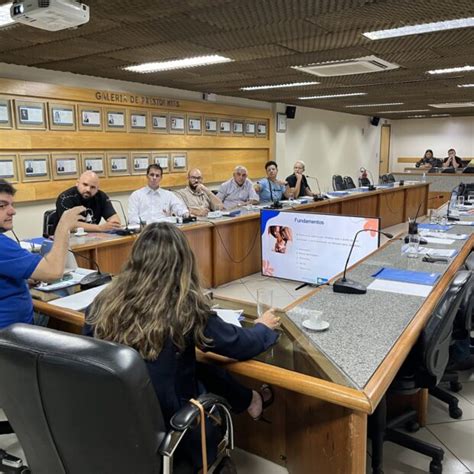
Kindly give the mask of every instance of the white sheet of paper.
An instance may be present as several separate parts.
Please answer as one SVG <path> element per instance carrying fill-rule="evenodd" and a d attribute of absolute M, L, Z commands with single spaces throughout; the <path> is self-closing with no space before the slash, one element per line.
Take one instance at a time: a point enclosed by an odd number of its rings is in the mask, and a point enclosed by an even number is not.
<path fill-rule="evenodd" d="M 77 311 L 83 310 L 92 303 L 96 296 L 102 292 L 109 284 L 106 284 L 101 286 L 80 292 L 70 296 L 51 301 L 49 304 L 60 307 Z"/>
<path fill-rule="evenodd" d="M 380 279 L 376 279 L 369 285 L 368 285 L 367 289 L 395 293 L 425 297 L 430 293 L 433 287 L 428 285 L 417 284 L 387 280 Z"/>
<path fill-rule="evenodd" d="M 218 309 L 214 309 L 215 313 L 224 321 L 230 324 L 232 324 L 236 326 L 241 327 L 241 322 L 240 324 L 239 318 L 242 314 L 244 310 L 236 310 Z"/>
<path fill-rule="evenodd" d="M 73 277 L 65 280 L 63 279 L 55 283 L 47 284 L 42 284 L 41 286 L 37 286 L 36 289 L 47 292 L 69 287 L 80 283 L 80 282 L 84 277 L 85 275 L 96 272 L 94 270 L 82 268 L 78 268 L 68 273 Z"/>
<path fill-rule="evenodd" d="M 434 237 L 424 236 L 425 239 L 428 243 L 433 244 L 450 245 L 454 243 L 455 241 L 456 240 L 446 238 L 442 238 Z"/>
<path fill-rule="evenodd" d="M 437 249 L 425 247 L 421 247 L 418 251 L 418 254 L 423 255 L 429 255 L 433 257 L 447 257 L 445 258 L 453 257 L 456 253 L 456 249 Z"/>
<path fill-rule="evenodd" d="M 440 238 L 458 240 L 466 240 L 469 236 L 466 234 L 443 233 L 435 232 L 423 231 L 418 232 L 424 237 L 429 237 Z"/>

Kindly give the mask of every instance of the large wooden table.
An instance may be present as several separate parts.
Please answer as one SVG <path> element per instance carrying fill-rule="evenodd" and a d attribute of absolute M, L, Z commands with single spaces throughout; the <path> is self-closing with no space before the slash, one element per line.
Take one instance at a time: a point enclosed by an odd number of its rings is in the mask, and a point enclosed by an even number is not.
<path fill-rule="evenodd" d="M 232 218 L 223 218 L 212 221 L 200 221 L 182 227 L 196 256 L 205 287 L 215 287 L 260 271 L 261 262 L 260 243 L 259 213 L 242 209 L 240 216 Z M 414 185 L 397 187 L 369 192 L 361 192 L 329 200 L 309 203 L 296 206 L 296 210 L 308 212 L 336 214 L 381 218 L 381 227 L 385 228 L 406 221 L 408 217 L 414 217 L 420 205 L 420 215 L 426 214 L 429 184 L 422 183 Z M 74 250 L 88 258 L 97 261 L 102 271 L 117 274 L 131 251 L 135 236 L 122 237 L 92 234 L 91 238 L 73 238 L 71 243 Z M 80 262 L 80 266 L 88 266 L 86 262 Z"/>

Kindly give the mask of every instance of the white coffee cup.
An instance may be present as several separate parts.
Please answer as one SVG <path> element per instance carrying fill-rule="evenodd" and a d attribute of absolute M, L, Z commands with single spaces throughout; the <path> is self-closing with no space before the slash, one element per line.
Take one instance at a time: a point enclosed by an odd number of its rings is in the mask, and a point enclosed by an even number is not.
<path fill-rule="evenodd" d="M 76 235 L 84 235 L 85 233 L 85 231 L 83 227 L 78 227 L 76 230 Z"/>

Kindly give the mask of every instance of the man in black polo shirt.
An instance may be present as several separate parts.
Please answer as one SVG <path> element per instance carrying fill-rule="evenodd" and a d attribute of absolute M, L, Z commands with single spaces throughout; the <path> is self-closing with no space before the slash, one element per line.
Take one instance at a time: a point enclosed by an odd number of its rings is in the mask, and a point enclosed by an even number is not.
<path fill-rule="evenodd" d="M 115 229 L 120 228 L 120 219 L 117 214 L 108 197 L 103 191 L 99 190 L 99 179 L 96 173 L 92 171 L 85 171 L 79 178 L 75 186 L 68 189 L 59 195 L 56 202 L 57 223 L 64 211 L 79 205 L 83 206 L 92 214 L 90 223 L 80 223 L 86 232 L 104 232 Z M 107 222 L 100 224 L 102 218 Z"/>

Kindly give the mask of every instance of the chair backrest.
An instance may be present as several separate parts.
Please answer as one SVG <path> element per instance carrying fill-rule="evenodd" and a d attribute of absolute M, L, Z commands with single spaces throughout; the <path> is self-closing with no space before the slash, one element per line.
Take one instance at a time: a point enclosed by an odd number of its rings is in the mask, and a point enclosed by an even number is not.
<path fill-rule="evenodd" d="M 380 181 L 384 184 L 385 184 L 389 183 L 389 178 L 387 174 L 385 174 L 380 177 Z"/>
<path fill-rule="evenodd" d="M 344 177 L 344 182 L 346 189 L 352 189 L 356 188 L 356 186 L 352 178 L 353 177 L 347 176 Z"/>
<path fill-rule="evenodd" d="M 371 183 L 369 179 L 367 178 L 363 178 L 359 177 L 358 182 L 359 180 L 359 186 L 370 186 Z"/>
<path fill-rule="evenodd" d="M 449 359 L 449 351 L 453 330 L 454 320 L 461 304 L 466 290 L 472 277 L 470 272 L 464 270 L 456 273 L 453 280 L 435 308 L 427 324 L 423 330 L 417 343 L 418 362 L 422 364 L 420 374 L 425 381 L 429 380 L 429 385 L 436 385 L 440 382 L 443 375 Z"/>
<path fill-rule="evenodd" d="M 393 174 L 391 173 L 390 172 L 387 176 L 388 178 L 388 182 L 391 183 L 395 182 L 396 180 Z"/>
<path fill-rule="evenodd" d="M 45 210 L 43 217 L 43 237 L 47 238 L 54 235 L 55 230 L 57 223 L 57 216 L 56 209 Z"/>
<path fill-rule="evenodd" d="M 1 380 L 0 403 L 20 441 L 31 469 L 35 474 L 134 473 L 153 474 L 161 472 L 161 460 L 158 449 L 166 433 L 159 404 L 144 362 L 136 351 L 128 347 L 83 336 L 68 334 L 44 328 L 15 323 L 0 332 L 0 376 Z"/>
<path fill-rule="evenodd" d="M 470 281 L 466 284 L 466 288 L 464 292 L 464 295 L 454 322 L 453 338 L 457 340 L 463 340 L 469 338 L 472 324 L 472 319 L 474 307 L 474 276 L 471 275 Z"/>
<path fill-rule="evenodd" d="M 467 270 L 474 271 L 474 251 L 470 253 L 465 262 L 465 266 Z"/>
<path fill-rule="evenodd" d="M 343 179 L 341 175 L 333 175 L 332 180 L 333 191 L 345 190 L 346 188 L 346 186 Z"/>

